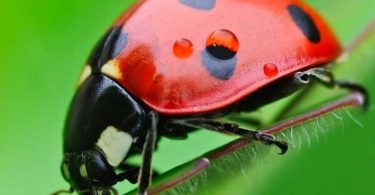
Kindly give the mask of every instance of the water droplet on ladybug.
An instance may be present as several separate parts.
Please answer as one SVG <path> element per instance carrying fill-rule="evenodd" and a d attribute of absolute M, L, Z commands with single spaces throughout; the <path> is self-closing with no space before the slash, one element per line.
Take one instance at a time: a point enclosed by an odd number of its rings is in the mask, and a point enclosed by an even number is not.
<path fill-rule="evenodd" d="M 230 59 L 234 57 L 238 51 L 239 47 L 239 43 L 237 38 L 235 34 L 232 32 L 228 30 L 224 29 L 219 29 L 221 30 L 217 30 L 211 34 L 208 38 L 206 42 L 206 48 L 208 52 L 208 53 L 217 58 L 222 60 L 226 60 Z"/>
<path fill-rule="evenodd" d="M 186 39 L 180 39 L 175 42 L 173 48 L 174 55 L 179 58 L 186 58 L 190 57 L 193 52 L 193 45 L 190 40 Z"/>
<path fill-rule="evenodd" d="M 276 65 L 271 63 L 266 63 L 268 64 L 265 64 L 263 68 L 264 72 L 264 74 L 268 77 L 272 77 L 277 76 L 278 72 L 279 72 L 277 67 Z"/>

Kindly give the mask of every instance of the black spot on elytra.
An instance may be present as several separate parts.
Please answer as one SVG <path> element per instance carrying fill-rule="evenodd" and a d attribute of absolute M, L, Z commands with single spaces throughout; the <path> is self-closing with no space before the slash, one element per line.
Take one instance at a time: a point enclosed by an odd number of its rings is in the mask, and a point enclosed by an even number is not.
<path fill-rule="evenodd" d="M 311 17 L 301 8 L 299 6 L 293 5 L 289 5 L 287 8 L 293 20 L 299 28 L 307 38 L 309 40 L 314 43 L 319 43 L 321 38 L 320 33 L 315 23 Z"/>
<path fill-rule="evenodd" d="M 230 58 L 225 60 L 217 58 L 213 56 L 206 50 L 205 49 L 202 53 L 202 63 L 206 69 L 210 74 L 211 75 L 219 79 L 223 80 L 227 80 L 233 75 L 237 61 L 237 58 L 235 57 Z"/>
<path fill-rule="evenodd" d="M 92 66 L 93 70 L 93 72 L 99 72 L 101 67 L 102 66 L 110 60 L 114 59 L 123 49 L 126 45 L 127 41 L 127 33 L 123 32 L 122 30 L 122 26 L 118 26 L 120 27 L 115 27 L 109 30 L 101 39 L 91 54 L 88 60 L 88 64 Z"/>
<path fill-rule="evenodd" d="M 204 10 L 210 10 L 214 8 L 216 3 L 216 0 L 178 0 L 185 5 L 186 5 L 195 9 Z"/>

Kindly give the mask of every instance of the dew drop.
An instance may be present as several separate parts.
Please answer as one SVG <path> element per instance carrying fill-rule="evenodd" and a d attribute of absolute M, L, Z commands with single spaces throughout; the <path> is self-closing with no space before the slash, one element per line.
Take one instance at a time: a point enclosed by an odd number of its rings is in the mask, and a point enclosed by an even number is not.
<path fill-rule="evenodd" d="M 211 34 L 208 38 L 206 42 L 206 48 L 209 53 L 213 56 L 219 59 L 225 60 L 230 59 L 234 57 L 238 51 L 239 47 L 239 43 L 237 38 L 235 34 L 232 32 L 228 30 L 224 29 L 219 29 L 221 30 L 217 30 Z"/>
<path fill-rule="evenodd" d="M 173 48 L 174 55 L 179 58 L 186 58 L 190 57 L 193 52 L 193 44 L 187 39 L 180 39 L 175 42 Z"/>
<path fill-rule="evenodd" d="M 239 43 L 237 38 L 235 34 L 232 32 L 228 30 L 224 29 L 219 29 L 221 30 L 217 30 L 211 34 L 208 38 L 206 43 L 206 47 L 208 47 L 214 45 L 222 46 L 227 48 L 233 52 L 237 52 L 239 48 Z"/>
<path fill-rule="evenodd" d="M 279 71 L 278 70 L 277 66 L 276 65 L 271 63 L 266 63 L 268 64 L 265 64 L 263 68 L 264 72 L 264 74 L 268 77 L 273 77 L 277 75 Z"/>

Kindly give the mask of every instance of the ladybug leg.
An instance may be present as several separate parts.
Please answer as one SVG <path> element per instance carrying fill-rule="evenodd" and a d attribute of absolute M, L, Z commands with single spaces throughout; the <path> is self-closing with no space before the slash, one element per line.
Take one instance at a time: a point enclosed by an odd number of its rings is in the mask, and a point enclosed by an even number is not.
<path fill-rule="evenodd" d="M 127 180 L 131 183 L 133 184 L 137 183 L 137 182 L 139 175 L 140 168 L 139 166 L 124 164 L 122 164 L 118 166 L 120 167 L 116 167 L 119 169 L 123 172 L 118 175 L 118 181 Z M 159 175 L 160 175 L 157 171 L 153 170 L 152 171 L 152 176 L 153 178 L 158 176 Z"/>
<path fill-rule="evenodd" d="M 243 124 L 249 125 L 251 126 L 260 127 L 262 123 L 262 121 L 256 118 L 250 118 L 247 116 L 242 115 L 242 113 L 236 113 L 238 112 L 230 114 L 226 117 L 228 120 L 237 122 Z"/>
<path fill-rule="evenodd" d="M 119 194 L 118 191 L 114 188 L 113 187 L 109 188 L 108 192 L 109 190 L 109 195 L 118 195 Z"/>
<path fill-rule="evenodd" d="M 297 72 L 294 76 L 295 81 L 305 85 L 301 92 L 282 110 L 274 120 L 275 121 L 279 121 L 289 114 L 290 108 L 296 105 L 310 90 L 314 86 L 310 84 L 312 79 L 313 79 L 318 81 L 324 85 L 330 88 L 334 88 L 345 89 L 351 91 L 360 93 L 364 99 L 362 106 L 365 110 L 369 104 L 369 96 L 367 90 L 362 86 L 356 83 L 348 81 L 341 81 L 335 80 L 333 74 L 327 70 L 323 68 L 313 68 L 302 72 Z"/>
<path fill-rule="evenodd" d="M 139 187 L 139 194 L 146 194 L 146 191 L 150 184 L 150 183 L 152 176 L 152 167 L 151 169 L 152 155 L 155 147 L 155 143 L 157 138 L 157 132 L 158 116 L 156 112 L 150 112 L 151 126 L 149 131 L 147 134 L 145 143 L 143 148 L 142 159 L 143 157 L 142 162 L 138 177 Z"/>
<path fill-rule="evenodd" d="M 359 84 L 353 82 L 347 81 L 341 81 L 335 80 L 333 74 L 327 70 L 323 68 L 312 68 L 312 69 L 302 72 L 297 72 L 295 75 L 295 79 L 299 79 L 302 81 L 300 82 L 305 82 L 309 83 L 311 79 L 314 79 L 331 88 L 335 88 L 344 89 L 354 92 L 358 92 L 359 93 L 364 97 L 364 101 L 362 105 L 364 109 L 368 109 L 367 108 L 369 104 L 369 96 L 367 91 L 364 87 Z"/>
<path fill-rule="evenodd" d="M 72 187 L 70 187 L 69 190 L 59 190 L 52 193 L 49 195 L 54 195 L 69 194 L 73 194 L 74 190 L 74 188 Z"/>
<path fill-rule="evenodd" d="M 283 130 L 291 127 L 308 121 L 336 110 L 341 109 L 345 107 L 358 107 L 363 105 L 363 100 L 366 98 L 360 93 L 352 93 L 343 98 L 333 101 L 326 105 L 320 107 L 312 111 L 304 113 L 300 115 L 292 117 L 266 128 L 260 129 L 261 132 L 268 134 L 276 134 L 282 132 Z M 165 183 L 163 183 L 150 190 L 150 194 L 157 194 L 190 179 L 191 178 L 201 172 L 208 167 L 210 161 L 213 161 L 223 157 L 249 144 L 250 143 L 242 139 L 238 139 L 219 148 L 201 158 L 197 161 L 196 166 L 191 169 L 188 173 L 170 180 Z M 182 125 L 186 122 L 181 119 L 171 119 L 170 123 Z M 231 124 L 235 126 L 237 124 Z"/>
<path fill-rule="evenodd" d="M 135 184 L 137 181 L 139 175 L 140 167 L 135 166 L 131 166 L 125 165 L 126 166 L 120 165 L 118 168 L 122 170 L 123 172 L 117 175 L 117 181 L 119 182 L 124 180 L 128 180 L 130 183 Z"/>
<path fill-rule="evenodd" d="M 362 86 L 356 83 L 355 83 L 348 81 L 335 81 L 335 86 L 337 86 L 339 88 L 346 89 L 352 91 L 359 92 L 363 97 L 363 101 L 362 108 L 365 110 L 367 110 L 369 106 L 369 94 L 367 90 Z"/>
<path fill-rule="evenodd" d="M 275 145 L 281 150 L 280 154 L 284 154 L 287 150 L 288 146 L 286 142 L 276 140 L 274 136 L 257 131 L 254 131 L 246 129 L 240 128 L 238 124 L 232 123 L 228 123 L 206 118 L 184 118 L 182 119 L 173 119 L 169 121 L 170 124 L 193 127 L 196 128 L 201 128 L 231 135 L 236 135 L 240 136 L 245 139 L 250 141 L 253 140 L 261 141 L 263 143 L 267 145 Z"/>
<path fill-rule="evenodd" d="M 188 138 L 188 133 L 189 133 L 196 130 L 190 127 L 180 126 L 171 126 L 161 125 L 158 130 L 159 135 L 166 137 L 170 139 L 179 140 L 183 140 Z M 162 122 L 160 122 L 160 124 L 165 124 Z"/>

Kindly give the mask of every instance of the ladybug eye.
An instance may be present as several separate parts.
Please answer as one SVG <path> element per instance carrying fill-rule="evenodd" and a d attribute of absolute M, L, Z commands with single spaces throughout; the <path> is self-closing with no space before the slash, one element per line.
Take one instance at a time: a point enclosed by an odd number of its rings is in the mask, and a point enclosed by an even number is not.
<path fill-rule="evenodd" d="M 239 48 L 239 43 L 237 38 L 234 33 L 228 30 L 222 29 L 221 29 L 212 33 L 208 38 L 206 44 L 206 49 L 209 54 L 216 58 L 223 60 L 227 60 L 233 58 L 236 54 Z"/>

